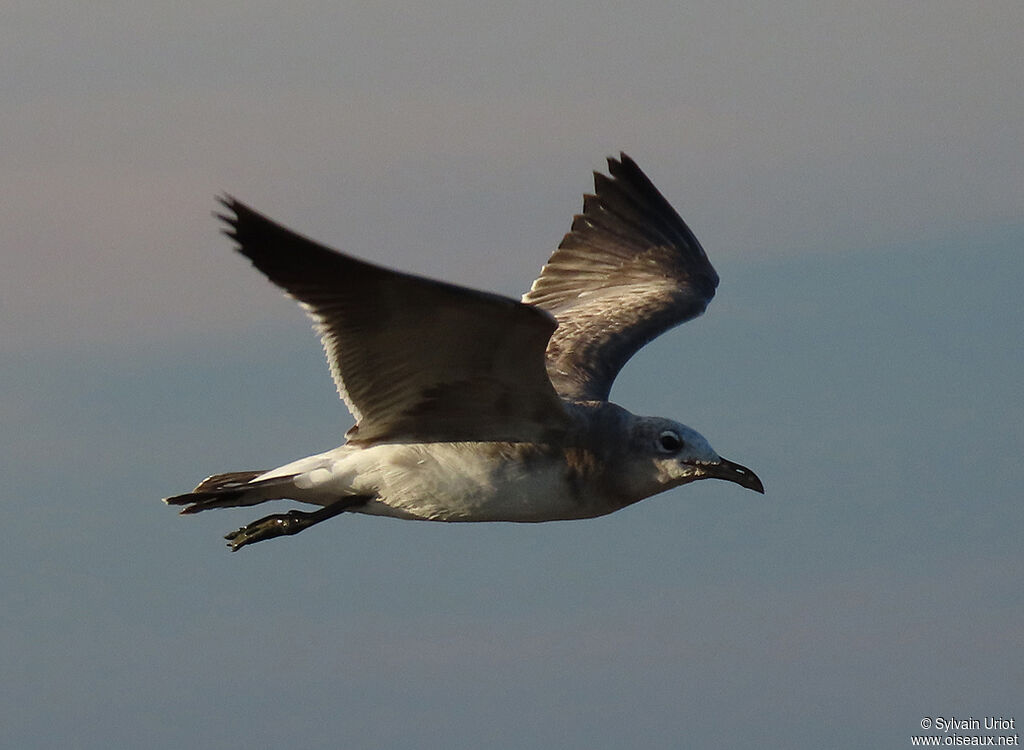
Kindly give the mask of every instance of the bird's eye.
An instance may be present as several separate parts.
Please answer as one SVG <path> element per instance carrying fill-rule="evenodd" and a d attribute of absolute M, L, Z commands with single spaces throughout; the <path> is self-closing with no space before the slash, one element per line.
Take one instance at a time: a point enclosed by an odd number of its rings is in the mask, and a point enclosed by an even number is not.
<path fill-rule="evenodd" d="M 684 443 L 680 436 L 675 431 L 667 430 L 661 433 L 657 440 L 657 447 L 660 452 L 667 453 L 675 453 L 682 449 Z"/>

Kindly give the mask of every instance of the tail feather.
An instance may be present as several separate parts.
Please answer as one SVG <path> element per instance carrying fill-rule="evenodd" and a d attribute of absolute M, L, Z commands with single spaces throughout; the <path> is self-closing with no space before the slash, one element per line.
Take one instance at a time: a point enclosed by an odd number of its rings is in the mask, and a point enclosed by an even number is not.
<path fill-rule="evenodd" d="M 292 482 L 293 476 L 276 477 L 271 479 L 256 482 L 252 481 L 266 471 L 253 471 L 231 472 L 213 475 L 205 479 L 191 492 L 164 498 L 164 502 L 170 505 L 182 505 L 181 514 L 191 514 L 214 508 L 251 506 L 272 499 L 279 499 L 287 496 L 279 490 L 286 488 L 294 488 Z"/>
<path fill-rule="evenodd" d="M 249 483 L 257 477 L 265 473 L 265 470 L 231 472 L 216 474 L 206 478 L 194 489 L 192 493 L 207 492 L 218 492 L 236 489 Z"/>

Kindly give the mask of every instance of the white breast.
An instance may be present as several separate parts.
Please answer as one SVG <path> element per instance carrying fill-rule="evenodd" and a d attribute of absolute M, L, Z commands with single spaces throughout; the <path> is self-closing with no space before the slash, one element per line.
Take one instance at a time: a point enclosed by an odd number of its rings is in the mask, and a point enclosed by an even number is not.
<path fill-rule="evenodd" d="M 315 502 L 332 501 L 341 495 L 372 495 L 378 499 L 353 510 L 371 514 L 415 519 L 449 521 L 539 521 L 589 517 L 611 511 L 595 496 L 598 492 L 580 492 L 579 484 L 569 485 L 566 462 L 558 455 L 534 455 L 524 458 L 523 453 L 511 445 L 462 443 L 428 443 L 424 444 L 385 444 L 359 449 L 348 446 L 321 456 L 315 466 L 306 464 L 294 482 L 304 495 L 300 499 Z"/>

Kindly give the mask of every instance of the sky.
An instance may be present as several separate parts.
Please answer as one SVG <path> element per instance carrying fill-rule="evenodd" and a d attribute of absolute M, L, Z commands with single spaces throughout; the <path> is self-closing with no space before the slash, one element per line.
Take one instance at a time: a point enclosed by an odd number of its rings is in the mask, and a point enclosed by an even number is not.
<path fill-rule="evenodd" d="M 0 549 L 0 745 L 15 747 L 566 747 L 904 747 L 935 717 L 1024 717 L 1024 510 L 1022 506 L 1024 271 L 1024 8 L 1017 1 L 582 3 L 273 3 L 8 3 L 0 27 L 0 258 L 0 512 L 6 537 Z M 622 150 L 634 157 L 698 235 L 723 280 L 705 316 L 652 342 L 624 368 L 611 397 L 631 411 L 680 419 L 765 480 L 765 497 L 719 481 L 684 486 L 599 520 L 534 525 L 413 523 L 352 515 L 231 554 L 220 536 L 263 514 L 255 508 L 181 518 L 159 501 L 218 471 L 266 468 L 337 445 L 350 423 L 303 313 L 236 255 L 210 215 L 226 191 L 306 235 L 381 264 L 518 297 L 561 238 L 605 158 Z"/>

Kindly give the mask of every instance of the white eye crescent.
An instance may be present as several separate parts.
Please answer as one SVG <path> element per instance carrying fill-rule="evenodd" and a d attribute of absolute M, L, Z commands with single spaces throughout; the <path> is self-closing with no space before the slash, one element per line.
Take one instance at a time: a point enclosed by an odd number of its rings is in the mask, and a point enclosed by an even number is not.
<path fill-rule="evenodd" d="M 673 454 L 679 452 L 684 446 L 684 442 L 678 433 L 672 430 L 666 430 L 661 432 L 656 441 L 656 448 L 660 453 Z"/>

